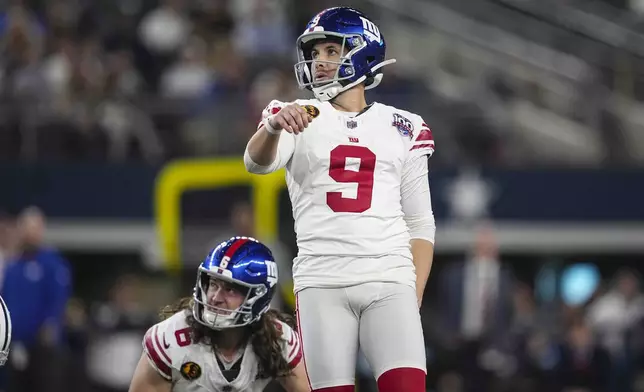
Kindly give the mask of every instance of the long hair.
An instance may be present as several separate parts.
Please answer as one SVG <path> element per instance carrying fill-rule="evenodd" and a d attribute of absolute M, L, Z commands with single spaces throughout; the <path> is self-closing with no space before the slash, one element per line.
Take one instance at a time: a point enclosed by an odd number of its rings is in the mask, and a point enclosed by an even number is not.
<path fill-rule="evenodd" d="M 286 323 L 295 331 L 296 327 L 295 318 L 291 315 L 270 309 L 260 317 L 258 321 L 248 326 L 243 327 L 247 332 L 245 342 L 249 340 L 258 359 L 259 368 L 258 373 L 258 378 L 275 378 L 288 375 L 291 370 L 282 353 L 282 332 L 278 321 Z M 191 339 L 193 343 L 210 345 L 214 352 L 216 342 L 220 335 L 220 331 L 213 330 L 197 322 L 192 314 L 193 298 L 185 297 L 173 304 L 165 307 L 160 311 L 159 318 L 164 320 L 179 312 L 184 312 L 187 323 L 191 330 Z"/>

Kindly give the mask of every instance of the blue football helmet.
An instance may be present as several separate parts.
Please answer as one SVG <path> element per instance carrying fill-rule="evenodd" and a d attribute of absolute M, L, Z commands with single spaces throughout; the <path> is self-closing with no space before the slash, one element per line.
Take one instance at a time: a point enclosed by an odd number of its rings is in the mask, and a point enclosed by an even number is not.
<path fill-rule="evenodd" d="M 277 265 L 269 248 L 255 239 L 248 237 L 234 237 L 212 249 L 198 268 L 197 279 L 193 294 L 194 302 L 192 313 L 196 321 L 212 329 L 219 330 L 244 326 L 251 324 L 259 320 L 262 314 L 268 310 L 278 282 L 278 274 Z M 244 294 L 245 298 L 239 307 L 235 309 L 227 309 L 215 306 L 208 303 L 207 295 L 211 280 L 218 282 L 217 290 L 227 290 L 231 289 Z"/>
<path fill-rule="evenodd" d="M 332 99 L 341 93 L 363 82 L 367 90 L 379 85 L 382 80 L 382 67 L 395 62 L 395 59 L 385 60 L 386 44 L 383 36 L 376 25 L 358 10 L 346 7 L 333 7 L 320 12 L 307 24 L 306 29 L 297 40 L 298 61 L 295 65 L 295 72 L 299 87 L 310 89 L 319 100 L 326 101 Z M 313 60 L 311 54 L 312 48 L 316 41 L 327 40 L 337 42 L 342 45 L 342 55 L 340 61 L 332 63 L 337 65 L 336 73 L 333 79 L 316 83 L 314 79 Z"/>

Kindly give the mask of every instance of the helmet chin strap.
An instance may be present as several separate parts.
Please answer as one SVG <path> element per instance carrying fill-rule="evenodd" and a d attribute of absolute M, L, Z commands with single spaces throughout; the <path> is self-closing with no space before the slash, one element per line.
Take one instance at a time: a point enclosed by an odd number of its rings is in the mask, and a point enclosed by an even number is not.
<path fill-rule="evenodd" d="M 322 101 L 328 101 L 334 98 L 341 93 L 350 89 L 366 80 L 366 75 L 345 86 L 343 86 L 340 82 L 336 81 L 319 87 L 312 87 L 312 90 L 316 98 Z M 381 73 L 373 77 L 373 82 L 368 86 L 365 87 L 366 90 L 377 87 L 381 82 L 383 78 L 383 74 Z M 383 67 L 383 66 L 395 63 L 396 59 L 390 59 L 380 63 L 373 67 L 371 71 L 373 72 Z"/>
<path fill-rule="evenodd" d="M 347 90 L 349 88 L 346 86 L 343 87 L 339 82 L 333 82 L 320 87 L 312 87 L 312 90 L 316 98 L 322 101 L 328 101 L 332 99 L 338 95 L 342 92 Z M 351 87 L 356 84 L 352 83 Z"/>
<path fill-rule="evenodd" d="M 229 327 L 233 325 L 238 314 L 231 312 L 231 314 L 225 315 L 216 313 L 204 308 L 203 310 L 202 317 L 205 322 L 212 326 L 213 329 L 219 329 Z"/>

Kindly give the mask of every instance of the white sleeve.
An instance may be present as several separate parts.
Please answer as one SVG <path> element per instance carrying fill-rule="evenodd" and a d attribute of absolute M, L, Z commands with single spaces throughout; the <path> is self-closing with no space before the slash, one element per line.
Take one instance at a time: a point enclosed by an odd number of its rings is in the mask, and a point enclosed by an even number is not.
<path fill-rule="evenodd" d="M 252 160 L 248 152 L 248 147 L 246 147 L 244 154 L 244 162 L 248 172 L 256 174 L 266 174 L 274 172 L 285 167 L 293 155 L 295 148 L 295 136 L 287 132 L 282 132 L 279 139 L 277 152 L 275 160 L 269 165 L 263 166 L 256 163 Z M 262 112 L 262 118 L 257 127 L 258 131 L 262 127 L 270 116 L 278 113 L 287 104 L 273 99 Z"/>
<path fill-rule="evenodd" d="M 412 239 L 422 239 L 434 243 L 436 226 L 431 203 L 431 198 L 428 175 L 428 157 L 425 155 L 417 155 L 409 158 L 406 162 L 403 171 L 401 186 L 401 200 L 404 219 L 407 224 Z"/>
<path fill-rule="evenodd" d="M 295 135 L 285 132 L 284 132 L 280 135 L 280 139 L 278 143 L 278 147 L 275 160 L 269 165 L 263 166 L 258 164 L 253 161 L 248 152 L 248 148 L 247 147 L 244 153 L 244 160 L 245 166 L 248 172 L 256 174 L 266 174 L 274 172 L 286 166 L 293 155 L 295 148 Z"/>

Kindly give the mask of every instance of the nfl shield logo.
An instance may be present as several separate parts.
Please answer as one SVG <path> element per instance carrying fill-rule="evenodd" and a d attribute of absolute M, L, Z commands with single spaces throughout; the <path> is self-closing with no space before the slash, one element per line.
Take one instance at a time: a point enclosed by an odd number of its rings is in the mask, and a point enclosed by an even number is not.
<path fill-rule="evenodd" d="M 357 126 L 357 122 L 352 120 L 348 120 L 346 124 L 347 128 L 352 129 L 356 128 Z"/>

